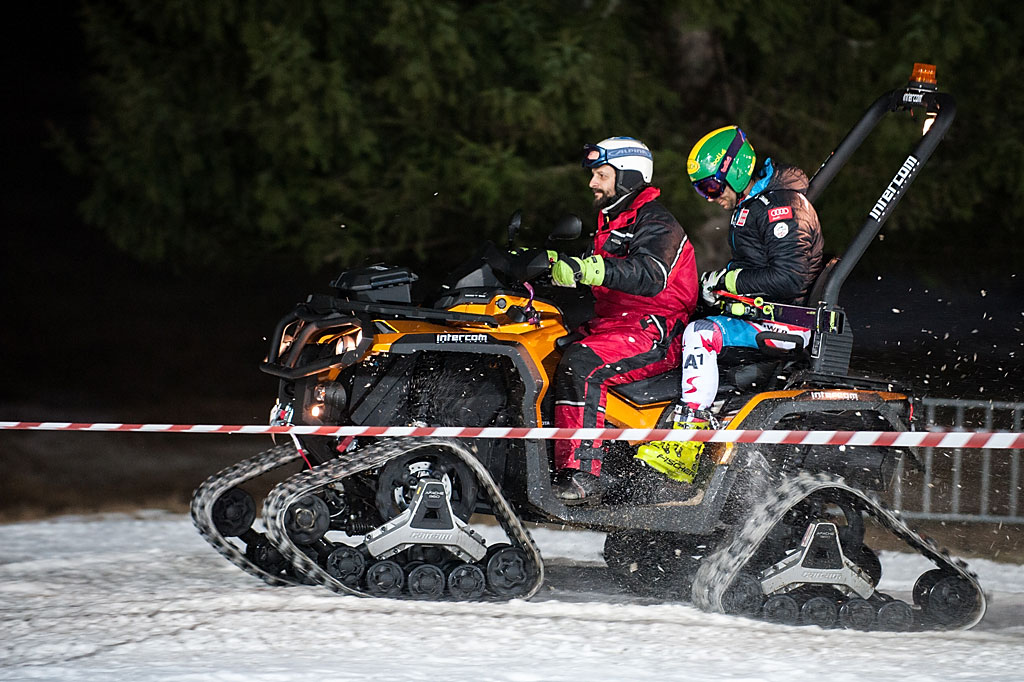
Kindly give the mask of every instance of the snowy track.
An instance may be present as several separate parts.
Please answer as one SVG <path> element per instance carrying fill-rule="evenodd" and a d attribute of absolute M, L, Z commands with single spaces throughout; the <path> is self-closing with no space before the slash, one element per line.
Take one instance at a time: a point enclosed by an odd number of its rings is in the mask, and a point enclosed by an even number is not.
<path fill-rule="evenodd" d="M 1024 568 L 977 560 L 970 562 L 991 597 L 989 613 L 975 630 L 958 633 L 886 634 L 783 627 L 702 612 L 682 604 L 655 604 L 621 593 L 609 580 L 601 563 L 602 534 L 535 529 L 534 535 L 549 566 L 546 584 L 532 601 L 493 604 L 433 603 L 341 597 L 313 587 L 269 588 L 221 559 L 202 540 L 185 517 L 155 513 L 138 517 L 116 516 L 72 518 L 0 526 L 0 680 L 304 680 L 507 680 L 513 682 L 560 680 L 764 680 L 786 682 L 803 679 L 874 680 L 1018 680 L 1024 655 Z M 919 570 L 918 557 L 883 553 L 885 591 L 907 591 Z"/>

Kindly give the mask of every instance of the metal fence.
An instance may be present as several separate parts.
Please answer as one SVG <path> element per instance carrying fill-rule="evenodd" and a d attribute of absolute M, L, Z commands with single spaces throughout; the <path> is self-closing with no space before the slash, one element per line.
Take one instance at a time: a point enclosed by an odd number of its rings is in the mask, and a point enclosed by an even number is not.
<path fill-rule="evenodd" d="M 898 471 L 891 498 L 892 505 L 906 517 L 915 519 L 1024 524 L 1024 519 L 1019 504 L 1022 492 L 1020 450 L 1007 450 L 940 448 L 920 448 L 917 454 L 921 460 L 916 464 L 905 458 Z M 950 429 L 960 431 L 1021 431 L 1024 414 L 1024 403 L 926 398 L 920 401 L 918 409 L 924 408 L 924 429 Z"/>

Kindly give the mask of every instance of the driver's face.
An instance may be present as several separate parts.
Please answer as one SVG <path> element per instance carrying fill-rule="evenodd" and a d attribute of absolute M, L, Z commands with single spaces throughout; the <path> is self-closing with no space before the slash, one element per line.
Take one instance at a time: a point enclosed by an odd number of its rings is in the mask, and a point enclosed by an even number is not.
<path fill-rule="evenodd" d="M 592 169 L 592 176 L 589 186 L 594 195 L 594 204 L 598 205 L 606 201 L 615 195 L 615 169 L 611 166 L 606 164 L 599 167 Z"/>

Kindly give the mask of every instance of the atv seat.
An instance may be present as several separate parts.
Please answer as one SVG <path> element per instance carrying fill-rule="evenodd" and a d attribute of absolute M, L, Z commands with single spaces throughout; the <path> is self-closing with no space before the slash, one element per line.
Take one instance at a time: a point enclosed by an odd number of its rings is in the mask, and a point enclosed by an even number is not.
<path fill-rule="evenodd" d="M 757 348 L 726 347 L 719 357 L 719 395 L 737 394 L 770 387 L 781 372 L 799 364 L 805 364 L 808 358 L 807 349 L 802 347 L 802 339 L 797 336 L 768 331 L 757 334 Z M 676 401 L 680 398 L 681 384 L 681 372 L 678 367 L 666 372 L 631 383 L 613 386 L 609 390 L 636 405 L 646 405 Z M 826 264 L 812 286 L 806 301 L 807 306 L 816 306 L 820 300 L 826 283 L 839 262 L 839 258 L 833 257 Z M 564 350 L 565 346 L 582 338 L 581 334 L 574 332 L 556 340 L 557 347 Z M 769 340 L 795 343 L 796 348 L 787 350 L 770 347 L 765 342 Z"/>
<path fill-rule="evenodd" d="M 727 348 L 720 358 L 720 369 L 719 394 L 731 394 L 748 392 L 754 389 L 767 387 L 787 365 L 792 364 L 787 361 L 773 358 L 768 360 L 757 349 Z M 678 401 L 681 394 L 681 372 L 678 367 L 666 372 L 631 383 L 613 386 L 608 389 L 635 405 L 646 405 Z"/>

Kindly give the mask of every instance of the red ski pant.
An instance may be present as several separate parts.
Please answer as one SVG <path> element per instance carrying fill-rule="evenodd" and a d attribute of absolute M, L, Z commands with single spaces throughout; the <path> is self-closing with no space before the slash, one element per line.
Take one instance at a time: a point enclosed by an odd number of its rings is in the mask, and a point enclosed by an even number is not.
<path fill-rule="evenodd" d="M 587 336 L 568 347 L 562 357 L 555 378 L 555 426 L 559 428 L 603 428 L 605 423 L 605 407 L 608 387 L 640 380 L 679 367 L 681 356 L 680 332 L 683 323 L 670 323 L 660 316 L 648 315 L 641 318 L 621 319 L 598 318 L 587 323 L 582 330 Z M 555 469 L 573 468 L 600 475 L 602 456 L 601 441 L 559 440 L 555 443 Z"/>

